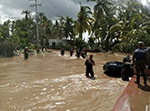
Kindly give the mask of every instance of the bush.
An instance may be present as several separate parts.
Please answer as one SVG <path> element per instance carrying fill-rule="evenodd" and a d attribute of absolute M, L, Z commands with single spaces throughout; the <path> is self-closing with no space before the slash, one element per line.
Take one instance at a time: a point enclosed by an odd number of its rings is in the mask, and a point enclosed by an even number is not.
<path fill-rule="evenodd" d="M 12 57 L 14 55 L 13 52 L 15 50 L 15 46 L 13 42 L 7 40 L 7 41 L 2 42 L 0 45 L 0 55 L 2 55 L 6 57 Z"/>

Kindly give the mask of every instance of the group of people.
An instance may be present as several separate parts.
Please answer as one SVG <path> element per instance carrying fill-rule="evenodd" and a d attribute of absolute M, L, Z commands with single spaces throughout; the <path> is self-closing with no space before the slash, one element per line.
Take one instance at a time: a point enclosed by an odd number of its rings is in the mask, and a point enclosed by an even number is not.
<path fill-rule="evenodd" d="M 87 50 L 84 46 L 84 49 L 82 51 L 78 48 L 76 51 L 76 54 L 77 58 L 81 58 L 79 57 L 82 56 L 82 58 L 86 58 L 87 56 Z"/>
<path fill-rule="evenodd" d="M 150 53 L 150 50 L 147 50 L 144 44 L 144 42 L 140 41 L 138 43 L 138 47 L 134 52 L 132 58 L 133 65 L 135 66 L 136 72 L 136 77 L 137 75 L 135 83 L 137 83 L 139 86 L 140 82 L 140 76 L 142 76 L 144 80 L 144 85 L 147 86 L 147 77 L 145 71 L 147 65 L 150 70 L 150 63 L 148 62 L 150 58 L 149 56 L 148 58 L 148 53 Z M 91 75 L 91 77 L 95 77 L 94 76 L 93 66 L 95 66 L 95 63 L 93 59 L 93 55 L 90 55 L 88 59 L 85 61 L 86 69 L 86 77 L 89 77 L 89 72 Z M 124 66 L 128 66 L 126 68 L 128 71 L 129 69 L 130 71 L 129 66 L 128 62 L 131 62 L 131 60 L 129 59 L 126 62 L 124 59 L 124 63 L 127 64 Z M 127 56 L 127 58 L 131 58 L 128 56 Z"/>
<path fill-rule="evenodd" d="M 80 48 L 77 48 L 76 50 L 76 54 L 74 54 L 78 57 L 76 58 L 80 58 L 81 55 L 83 57 L 81 58 L 86 58 L 87 54 L 87 50 L 84 46 L 84 48 L 81 52 Z M 72 56 L 74 52 L 73 48 L 72 48 L 69 50 L 70 56 Z M 64 49 L 62 47 L 61 51 L 61 55 L 64 55 L 65 53 Z"/>
<path fill-rule="evenodd" d="M 150 60 L 146 59 L 148 58 L 147 55 L 147 51 L 145 47 L 144 42 L 140 41 L 138 43 L 138 47 L 134 52 L 132 58 L 133 65 L 135 66 L 136 72 L 137 77 L 135 83 L 140 84 L 140 75 L 142 75 L 144 80 L 144 84 L 147 85 L 147 79 L 145 71 L 146 66 L 148 66 L 150 70 L 150 63 L 146 62 Z M 85 62 L 86 68 L 86 77 L 89 77 L 89 73 L 90 73 L 91 76 L 90 77 L 95 77 L 94 76 L 93 66 L 95 66 L 95 63 L 93 59 L 93 55 L 90 55 L 89 58 L 87 58 Z M 84 59 L 83 54 L 86 58 L 87 56 L 87 51 L 85 47 L 82 52 L 81 52 L 79 48 L 76 51 L 76 55 L 78 59 L 80 56 L 81 55 Z M 25 57 L 24 55 L 24 59 L 28 59 L 28 48 L 26 47 L 24 51 Z M 70 52 L 70 56 L 74 55 L 73 54 L 73 50 L 72 48 L 68 51 Z M 128 69 L 129 71 L 128 65 L 129 67 L 128 63 L 125 64 L 127 65 L 124 65 L 128 67 L 125 67 L 127 71 Z M 62 48 L 61 53 L 61 55 L 64 55 L 64 51 Z M 127 62 L 130 62 L 128 61 L 124 61 L 124 63 Z"/>
<path fill-rule="evenodd" d="M 93 59 L 93 55 L 90 55 L 89 58 L 87 58 L 85 62 L 86 68 L 86 75 L 85 73 L 86 77 L 90 77 L 94 79 L 95 78 L 94 75 L 93 66 L 95 66 L 95 63 Z M 80 58 L 80 55 L 84 58 L 88 57 L 87 56 L 87 50 L 84 46 L 84 48 L 82 52 L 78 47 L 76 50 L 76 54 L 77 58 Z M 74 51 L 73 51 L 72 47 L 69 51 L 70 52 L 70 56 L 72 56 Z M 61 50 L 61 55 L 64 55 L 64 49 Z M 91 76 L 89 76 L 90 73 Z"/>
<path fill-rule="evenodd" d="M 128 54 L 123 60 L 124 65 L 121 73 L 121 75 L 123 80 L 128 80 L 128 75 L 130 74 L 128 74 L 130 70 L 130 66 L 133 65 L 135 67 L 136 73 L 136 79 L 135 84 L 136 82 L 139 86 L 140 82 L 140 76 L 142 76 L 143 77 L 145 86 L 147 85 L 147 79 L 145 71 L 147 65 L 148 66 L 150 70 L 150 64 L 148 62 L 150 58 L 148 60 L 148 53 L 147 55 L 148 51 L 146 47 L 145 48 L 144 42 L 140 41 L 138 43 L 138 47 L 134 52 L 132 58 L 132 64 L 130 63 L 131 61 L 130 57 Z"/>

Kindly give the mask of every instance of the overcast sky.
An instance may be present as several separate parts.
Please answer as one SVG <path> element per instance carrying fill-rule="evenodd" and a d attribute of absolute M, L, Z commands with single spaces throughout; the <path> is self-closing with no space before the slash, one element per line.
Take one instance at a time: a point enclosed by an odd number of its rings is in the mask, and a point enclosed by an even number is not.
<path fill-rule="evenodd" d="M 53 20 L 55 20 L 59 18 L 56 16 L 61 16 L 65 17 L 68 16 L 72 18 L 77 19 L 77 14 L 79 11 L 80 7 L 79 2 L 83 3 L 81 4 L 83 5 L 90 6 L 92 10 L 93 8 L 93 6 L 97 3 L 93 2 L 86 2 L 86 0 L 37 0 L 38 5 L 39 4 L 43 4 L 40 6 L 38 6 L 38 12 L 44 12 L 48 19 Z M 0 0 L 0 23 L 1 23 L 9 19 L 16 20 L 16 19 L 20 19 L 25 16 L 21 14 L 22 11 L 27 10 L 34 12 L 35 12 L 35 7 L 30 7 L 30 5 L 35 4 L 35 0 L 4 0 Z"/>

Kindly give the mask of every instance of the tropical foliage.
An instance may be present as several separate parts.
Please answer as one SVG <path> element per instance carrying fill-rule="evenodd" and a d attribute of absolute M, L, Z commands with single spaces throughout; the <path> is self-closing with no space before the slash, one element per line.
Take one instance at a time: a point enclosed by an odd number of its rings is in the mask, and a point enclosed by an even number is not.
<path fill-rule="evenodd" d="M 92 13 L 90 7 L 86 6 L 82 6 L 80 2 L 80 11 L 77 16 L 78 18 L 76 25 L 76 34 L 80 33 L 79 34 L 79 36 L 82 40 L 82 36 L 83 32 L 84 32 L 88 31 L 89 35 L 91 31 L 91 22 L 94 20 L 90 17 L 90 13 L 92 16 Z"/>
<path fill-rule="evenodd" d="M 101 50 L 110 51 L 108 50 L 115 51 L 119 51 L 128 53 L 133 51 L 137 46 L 137 42 L 142 40 L 148 47 L 150 43 L 150 15 L 148 6 L 144 6 L 136 0 L 87 0 L 87 2 L 95 2 L 95 5 L 92 10 L 89 6 L 83 6 L 80 2 L 80 9 L 77 15 L 77 21 L 69 17 L 70 16 L 64 17 L 60 17 L 54 22 L 50 21 L 43 12 L 38 13 L 37 21 L 38 19 L 39 38 L 40 42 L 39 43 L 41 48 L 48 46 L 48 39 L 59 39 L 74 40 L 74 46 L 77 47 L 82 48 L 86 46 L 88 48 L 100 48 Z M 32 16 L 31 11 L 25 10 L 20 14 L 26 15 L 21 20 L 17 20 L 13 21 L 9 20 L 5 21 L 4 23 L 0 25 L 0 55 L 12 56 L 12 52 L 18 48 L 22 49 L 27 46 L 30 48 L 37 48 L 36 25 L 35 21 Z M 68 49 L 73 45 L 66 44 L 62 46 L 58 43 L 56 47 L 57 48 L 65 47 L 64 48 Z M 88 32 L 89 36 L 88 36 L 87 40 L 89 41 L 85 42 L 86 39 L 82 37 L 85 32 Z"/>

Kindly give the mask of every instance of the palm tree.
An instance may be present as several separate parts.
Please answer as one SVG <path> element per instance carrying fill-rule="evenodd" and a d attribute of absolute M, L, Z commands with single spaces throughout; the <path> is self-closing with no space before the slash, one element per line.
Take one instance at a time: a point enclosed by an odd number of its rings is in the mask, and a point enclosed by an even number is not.
<path fill-rule="evenodd" d="M 44 13 L 39 13 L 38 26 L 39 24 L 39 32 L 40 32 L 39 36 L 41 36 L 41 37 L 46 34 L 46 28 L 48 21 L 47 23 L 48 20 L 45 15 Z"/>
<path fill-rule="evenodd" d="M 99 27 L 99 23 L 102 18 L 107 16 L 106 11 L 109 9 L 107 8 L 113 4 L 109 1 L 111 0 L 87 0 L 87 2 L 92 1 L 92 2 L 96 2 L 96 5 L 94 7 L 94 16 L 95 20 L 94 25 L 93 27 L 91 37 L 93 35 L 94 31 L 94 30 L 99 29 L 100 25 Z"/>
<path fill-rule="evenodd" d="M 51 21 L 50 25 L 51 24 L 49 27 L 49 30 L 46 31 L 48 31 L 50 35 L 49 38 L 54 39 L 54 38 L 57 39 L 57 38 L 62 39 L 62 27 L 58 20 L 57 19 L 53 25 Z"/>
<path fill-rule="evenodd" d="M 74 38 L 74 23 L 73 19 L 67 16 L 68 17 L 64 18 L 64 24 L 63 28 L 66 39 L 69 37 L 72 38 Z"/>
<path fill-rule="evenodd" d="M 143 7 L 140 3 L 133 0 L 128 0 L 126 4 L 123 4 L 123 7 L 119 7 L 119 12 L 120 10 L 118 18 L 121 20 L 119 21 L 122 21 L 124 25 L 124 27 L 122 31 L 122 36 L 125 41 L 126 39 L 126 42 L 131 42 L 131 44 L 134 39 L 136 39 L 137 41 L 138 37 L 137 39 L 136 34 L 134 37 L 134 33 L 140 30 L 140 26 L 143 24 L 143 20 L 144 14 L 141 13 Z"/>
<path fill-rule="evenodd" d="M 120 44 L 116 45 L 122 47 L 123 50 L 121 51 L 131 51 L 132 48 L 136 46 L 137 41 L 142 40 L 146 40 L 145 44 L 146 42 L 150 40 L 146 37 L 148 37 L 144 30 L 145 26 L 148 26 L 145 23 L 147 22 L 149 17 L 147 16 L 148 14 L 144 7 L 138 2 L 134 0 L 120 0 L 120 1 L 116 1 L 120 4 L 117 5 L 117 11 L 120 12 L 116 14 L 117 17 L 119 21 L 118 23 L 114 24 L 110 27 L 109 32 L 111 37 L 109 37 L 114 39 L 113 40 L 113 41 L 119 39 L 120 43 Z M 111 41 L 112 39 L 108 39 Z M 122 2 L 120 3 L 118 2 Z M 114 38 L 115 36 L 115 40 Z"/>
<path fill-rule="evenodd" d="M 40 42 L 42 47 L 46 47 L 45 46 L 48 41 L 48 38 L 51 34 L 51 29 L 53 25 L 51 20 L 48 20 L 44 13 L 42 12 L 40 13 L 39 14 L 39 28 L 40 36 L 39 37 L 41 42 Z"/>
<path fill-rule="evenodd" d="M 25 10 L 24 12 L 23 10 L 21 14 L 25 14 L 25 18 L 26 22 L 30 17 L 31 19 L 31 11 Z"/>
<path fill-rule="evenodd" d="M 79 34 L 79 36 L 82 40 L 82 33 L 88 31 L 90 35 L 91 29 L 91 21 L 93 21 L 92 17 L 89 16 L 93 14 L 92 13 L 90 7 L 86 6 L 82 6 L 80 2 L 80 11 L 77 16 L 78 18 L 76 25 L 76 34 L 80 33 Z"/>
<path fill-rule="evenodd" d="M 25 18 L 23 18 L 22 24 L 23 26 L 21 27 L 23 27 L 25 31 L 29 31 L 30 30 L 33 23 L 33 19 L 31 17 L 31 11 L 25 10 L 24 12 L 23 10 L 21 14 L 25 14 Z"/>

